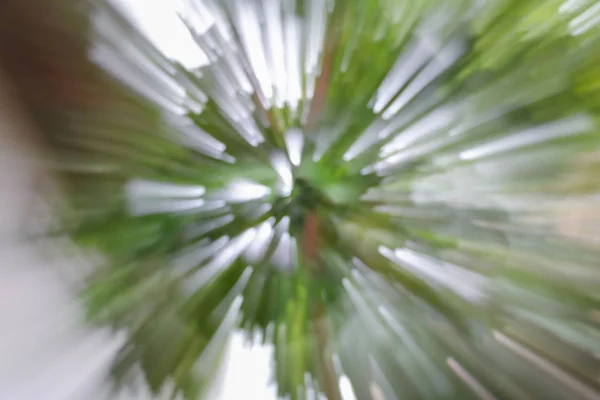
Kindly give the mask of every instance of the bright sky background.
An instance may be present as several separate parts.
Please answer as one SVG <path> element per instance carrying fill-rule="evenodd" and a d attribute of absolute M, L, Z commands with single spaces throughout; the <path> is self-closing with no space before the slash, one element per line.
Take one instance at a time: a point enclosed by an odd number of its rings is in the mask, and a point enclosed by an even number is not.
<path fill-rule="evenodd" d="M 113 4 L 117 5 L 140 29 L 155 45 L 162 52 L 170 58 L 178 61 L 188 68 L 194 68 L 206 63 L 207 58 L 194 42 L 191 36 L 177 14 L 177 4 L 182 3 L 178 0 L 113 0 Z"/>

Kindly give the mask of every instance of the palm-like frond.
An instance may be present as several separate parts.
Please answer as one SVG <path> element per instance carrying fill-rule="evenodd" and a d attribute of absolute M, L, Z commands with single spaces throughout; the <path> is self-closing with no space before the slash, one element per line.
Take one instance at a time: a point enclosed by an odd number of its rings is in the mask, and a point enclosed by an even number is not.
<path fill-rule="evenodd" d="M 42 80 L 38 89 L 57 101 L 38 104 L 26 84 L 20 85 L 25 101 L 48 136 L 68 204 L 60 210 L 64 229 L 80 246 L 102 254 L 102 264 L 88 280 L 83 295 L 93 320 L 125 330 L 130 336 L 113 370 L 120 382 L 138 364 L 155 392 L 169 381 L 188 399 L 198 398 L 212 377 L 231 331 L 240 327 L 275 344 L 275 377 L 281 397 L 308 398 L 310 392 L 321 392 L 331 399 L 339 399 L 338 377 L 347 375 L 358 399 L 511 398 L 598 398 L 598 305 L 597 231 L 574 222 L 573 213 L 597 223 L 593 197 L 598 190 L 599 31 L 597 3 L 579 2 L 495 0 L 411 1 L 224 1 L 190 1 L 182 17 L 210 63 L 193 71 L 164 58 L 106 2 L 92 2 L 91 57 L 101 69 L 85 62 L 81 51 L 69 59 L 81 70 L 82 85 L 51 96 L 57 76 Z M 19 82 L 19 57 L 8 47 L 14 78 Z M 46 58 L 26 64 L 41 74 Z"/>

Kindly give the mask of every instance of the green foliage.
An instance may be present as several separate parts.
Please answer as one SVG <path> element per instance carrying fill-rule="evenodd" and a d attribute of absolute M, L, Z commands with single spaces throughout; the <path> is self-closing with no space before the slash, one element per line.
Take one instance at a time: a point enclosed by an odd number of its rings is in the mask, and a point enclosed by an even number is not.
<path fill-rule="evenodd" d="M 236 2 L 206 1 L 227 18 L 204 31 L 192 25 L 193 15 L 182 16 L 211 63 L 193 71 L 164 58 L 103 1 L 93 7 L 116 22 L 112 38 L 97 25 L 98 37 L 90 40 L 107 44 L 112 55 L 143 77 L 147 93 L 107 67 L 107 72 L 85 63 L 100 103 L 76 106 L 59 103 L 32 107 L 49 138 L 51 166 L 55 166 L 68 204 L 62 211 L 63 229 L 78 245 L 103 255 L 102 263 L 89 278 L 83 294 L 92 323 L 109 324 L 129 337 L 114 367 L 116 382 L 125 382 L 133 367 L 140 366 L 153 392 L 170 383 L 188 399 L 199 398 L 213 378 L 231 331 L 242 327 L 251 338 L 257 331 L 275 347 L 275 377 L 280 397 L 305 398 L 310 390 L 323 392 L 331 400 L 339 399 L 338 377 L 347 375 L 358 398 L 458 399 L 483 398 L 596 398 L 598 363 L 588 353 L 599 351 L 597 321 L 589 316 L 598 310 L 597 230 L 580 232 L 563 212 L 580 212 L 597 223 L 599 217 L 588 195 L 599 192 L 599 27 L 573 23 L 589 7 L 565 12 L 562 2 L 533 0 L 451 1 L 284 1 L 276 12 L 284 26 L 298 26 L 297 49 L 285 41 L 279 55 L 271 45 L 277 24 L 266 16 L 261 22 L 263 48 L 254 49 L 260 58 L 266 46 L 271 58 L 298 51 L 301 74 L 286 66 L 288 87 L 297 76 L 301 94 L 297 106 L 291 98 L 274 99 L 290 88 L 279 87 L 273 60 L 268 59 L 272 97 L 262 92 L 260 71 L 242 39 L 249 31 L 236 18 Z M 561 369 L 582 384 L 547 383 L 551 375 L 525 355 L 527 351 Z M 304 145 L 298 165 L 291 165 L 290 130 L 301 129 Z M 266 14 L 276 2 L 239 1 L 242 6 Z M 317 49 L 316 68 L 304 68 Z M 125 51 L 138 48 L 142 55 L 137 58 Z"/>

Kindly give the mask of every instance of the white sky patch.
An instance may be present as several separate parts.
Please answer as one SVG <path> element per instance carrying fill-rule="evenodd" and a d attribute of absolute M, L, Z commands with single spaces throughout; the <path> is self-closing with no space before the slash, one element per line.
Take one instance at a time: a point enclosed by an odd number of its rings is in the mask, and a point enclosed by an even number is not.
<path fill-rule="evenodd" d="M 304 143 L 304 136 L 301 130 L 296 128 L 294 128 L 287 131 L 285 135 L 285 142 L 287 147 L 288 153 L 291 163 L 295 166 L 299 166 L 301 161 L 302 152 Z"/>
<path fill-rule="evenodd" d="M 134 179 L 127 183 L 126 186 L 127 193 L 132 196 L 138 197 L 162 197 L 171 198 L 175 197 L 192 198 L 202 196 L 205 192 L 205 187 L 198 185 L 181 185 L 164 182 L 142 180 Z"/>
<path fill-rule="evenodd" d="M 339 386 L 340 390 L 343 400 L 355 400 L 357 399 L 355 394 L 350 380 L 346 375 L 342 375 L 339 379 Z"/>
<path fill-rule="evenodd" d="M 227 369 L 222 384 L 222 390 L 213 398 L 220 400 L 238 400 L 243 398 L 254 399 L 267 400 L 276 398 L 276 388 L 270 383 L 270 371 L 269 364 L 273 356 L 273 345 L 259 346 L 255 345 L 250 347 L 244 343 L 244 336 L 240 333 L 234 333 L 233 337 L 230 343 L 230 350 L 227 355 L 226 360 Z"/>
<path fill-rule="evenodd" d="M 189 32 L 177 14 L 181 1 L 157 0 L 112 0 L 111 3 L 124 13 L 157 48 L 169 58 L 178 61 L 187 68 L 196 68 L 208 63 L 208 59 L 202 50 L 197 46 Z"/>
<path fill-rule="evenodd" d="M 599 23 L 600 23 L 600 2 L 597 2 L 577 16 L 569 23 L 569 27 L 573 36 L 580 35 Z"/>
<path fill-rule="evenodd" d="M 128 208 L 130 213 L 137 216 L 156 213 L 188 211 L 197 209 L 205 204 L 205 200 L 200 198 L 205 192 L 204 187 L 196 185 L 181 185 L 152 181 L 133 179 L 125 185 L 125 191 L 127 195 Z"/>
<path fill-rule="evenodd" d="M 240 30 L 241 40 L 250 64 L 264 96 L 263 103 L 267 109 L 272 106 L 273 90 L 270 74 L 261 37 L 261 32 L 262 28 L 257 14 L 256 16 L 256 7 L 251 7 L 247 2 L 238 2 L 236 7 L 237 15 L 237 23 Z"/>
<path fill-rule="evenodd" d="M 301 84 L 302 80 L 302 76 L 300 64 L 301 52 L 300 46 L 301 28 L 300 20 L 291 13 L 286 13 L 285 19 L 283 23 L 284 35 L 285 37 L 287 80 L 286 101 L 295 115 L 299 102 L 302 97 L 302 89 Z"/>
<path fill-rule="evenodd" d="M 273 167 L 278 174 L 280 178 L 278 185 L 278 190 L 279 194 L 286 196 L 290 194 L 293 188 L 293 180 L 292 169 L 290 161 L 286 155 L 280 152 L 272 153 L 271 162 Z"/>
<path fill-rule="evenodd" d="M 264 3 L 266 19 L 270 22 L 266 27 L 267 31 L 268 43 L 266 43 L 265 51 L 269 55 L 271 64 L 271 69 L 274 76 L 273 80 L 275 104 L 277 108 L 283 108 L 286 99 L 287 77 L 285 62 L 285 56 L 283 30 L 281 11 L 281 2 L 278 0 L 269 0 Z"/>
<path fill-rule="evenodd" d="M 243 180 L 241 179 L 231 182 L 223 192 L 221 198 L 229 202 L 235 203 L 236 202 L 245 202 L 262 198 L 268 195 L 271 191 L 269 187 L 249 180 Z"/>
<path fill-rule="evenodd" d="M 273 216 L 270 219 L 266 221 L 259 225 L 257 231 L 257 235 L 252 242 L 248 247 L 245 253 L 245 259 L 249 262 L 257 262 L 261 261 L 265 253 L 273 238 L 275 232 L 273 228 L 273 224 L 275 220 Z"/>

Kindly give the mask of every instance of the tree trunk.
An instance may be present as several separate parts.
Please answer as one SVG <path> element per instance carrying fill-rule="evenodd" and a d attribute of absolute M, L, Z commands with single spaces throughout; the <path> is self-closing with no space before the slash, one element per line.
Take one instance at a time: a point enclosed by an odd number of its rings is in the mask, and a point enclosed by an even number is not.
<path fill-rule="evenodd" d="M 337 382 L 337 375 L 333 364 L 332 355 L 328 346 L 328 331 L 327 326 L 325 305 L 319 295 L 312 306 L 312 318 L 317 340 L 317 354 L 316 356 L 323 374 L 323 380 L 325 394 L 329 400 L 341 400 L 341 396 Z M 319 233 L 319 221 L 315 212 L 311 210 L 306 217 L 302 234 L 302 258 L 306 266 L 314 279 L 320 279 L 321 275 L 322 269 L 318 255 Z"/>

